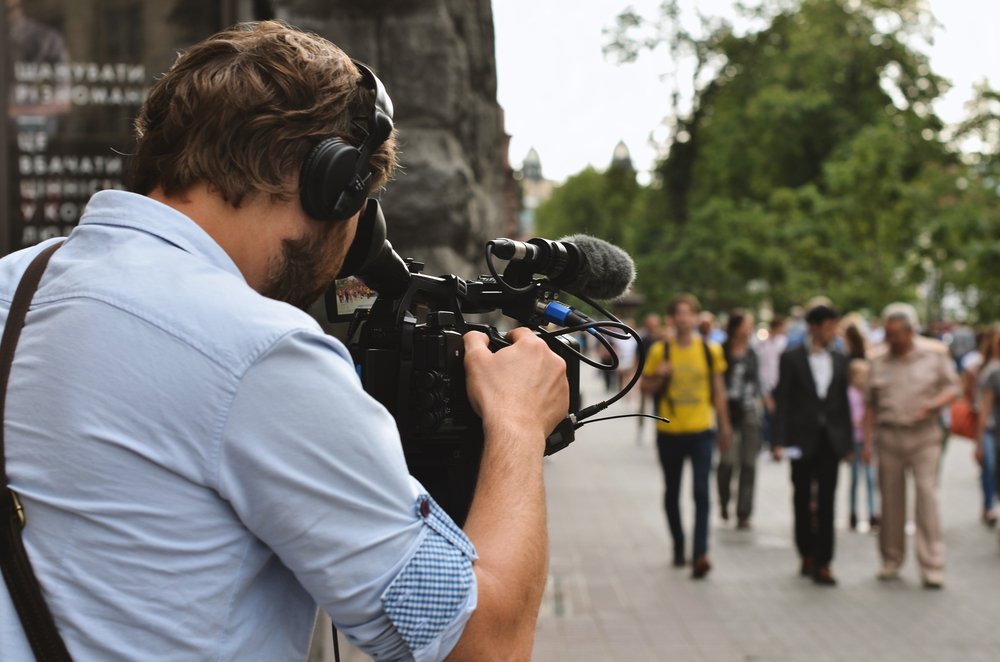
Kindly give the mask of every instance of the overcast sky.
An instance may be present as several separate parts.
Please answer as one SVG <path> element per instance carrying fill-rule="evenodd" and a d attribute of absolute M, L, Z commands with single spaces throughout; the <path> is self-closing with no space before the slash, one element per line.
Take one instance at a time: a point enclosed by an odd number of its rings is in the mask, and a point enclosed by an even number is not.
<path fill-rule="evenodd" d="M 661 82 L 661 76 L 672 69 L 665 52 L 647 53 L 635 63 L 617 66 L 605 60 L 600 47 L 606 42 L 601 29 L 612 25 L 618 12 L 630 4 L 645 16 L 654 17 L 661 0 L 493 0 L 500 104 L 505 108 L 506 130 L 512 136 L 509 155 L 512 165 L 517 168 L 532 145 L 539 152 L 545 178 L 560 181 L 591 164 L 602 169 L 608 165 L 616 142 L 624 139 L 643 182 L 656 157 L 656 148 L 649 144 L 650 133 L 661 144 L 667 134 L 660 124 L 669 107 L 670 82 Z M 918 46 L 930 55 L 931 69 L 952 81 L 953 87 L 934 109 L 945 122 L 956 122 L 964 118 L 963 104 L 972 96 L 972 84 L 987 77 L 995 88 L 1000 86 L 1000 0 L 927 0 L 942 28 L 937 31 L 934 46 Z M 705 13 L 735 18 L 731 0 L 681 0 L 690 19 L 696 6 Z"/>

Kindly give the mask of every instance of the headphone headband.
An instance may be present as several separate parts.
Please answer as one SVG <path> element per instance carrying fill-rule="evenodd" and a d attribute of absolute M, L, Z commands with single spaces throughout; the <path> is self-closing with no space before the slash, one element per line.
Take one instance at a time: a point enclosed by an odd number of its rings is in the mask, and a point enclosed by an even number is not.
<path fill-rule="evenodd" d="M 349 219 L 360 210 L 371 188 L 370 160 L 375 151 L 388 139 L 393 130 L 393 105 L 382 83 L 370 68 L 356 60 L 352 61 L 362 76 L 359 85 L 374 92 L 374 106 L 367 118 L 367 135 L 357 149 L 340 138 L 330 138 L 322 141 L 311 150 L 304 163 L 300 174 L 301 200 L 304 209 L 309 216 L 318 220 L 336 221 Z"/>
<path fill-rule="evenodd" d="M 362 76 L 361 84 L 368 89 L 375 92 L 375 109 L 388 116 L 391 120 L 393 116 L 393 106 L 384 86 L 380 80 L 368 66 L 357 60 L 352 59 L 352 63 L 357 67 Z"/>

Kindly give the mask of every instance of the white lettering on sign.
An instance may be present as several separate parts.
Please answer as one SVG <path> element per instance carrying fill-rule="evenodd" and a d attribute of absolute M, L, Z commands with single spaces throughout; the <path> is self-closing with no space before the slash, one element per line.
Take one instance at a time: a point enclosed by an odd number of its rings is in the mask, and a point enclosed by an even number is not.
<path fill-rule="evenodd" d="M 60 63 L 52 64 L 44 62 L 14 62 L 14 68 L 15 80 L 19 82 L 44 82 L 48 81 L 57 82 L 68 82 L 70 78 L 71 65 L 67 63 Z"/>
<path fill-rule="evenodd" d="M 141 106 L 148 94 L 144 64 L 80 62 L 54 64 L 43 62 L 14 62 L 13 104 L 19 106 L 63 104 L 71 102 L 77 106 L 90 105 Z"/>
<path fill-rule="evenodd" d="M 67 95 L 74 105 L 81 106 L 92 105 L 127 106 L 142 106 L 148 93 L 148 88 L 138 87 L 114 87 L 75 85 Z"/>
<path fill-rule="evenodd" d="M 70 64 L 68 68 L 72 75 L 73 82 L 81 82 L 96 83 L 100 82 L 113 83 L 141 83 L 145 81 L 145 68 L 143 64 L 115 63 L 100 64 L 93 62 L 75 62 Z M 18 80 L 45 80 L 36 78 L 24 78 L 16 74 Z M 23 73 L 28 74 L 29 70 L 26 66 Z"/>
<path fill-rule="evenodd" d="M 53 64 L 42 62 L 14 62 L 15 81 L 27 83 L 57 82 L 95 83 L 142 84 L 146 79 L 144 64 L 79 62 Z"/>
<path fill-rule="evenodd" d="M 57 175 L 62 173 L 88 175 L 121 175 L 123 171 L 123 162 L 121 156 L 114 156 L 110 157 L 98 156 L 91 157 L 87 156 L 54 156 L 50 158 L 40 155 L 21 155 L 18 162 L 19 166 L 19 171 L 22 176 L 39 175 Z"/>
<path fill-rule="evenodd" d="M 50 105 L 58 103 L 65 104 L 69 102 L 71 93 L 68 85 L 56 86 L 46 84 L 36 85 L 17 83 L 13 89 L 13 104 L 18 106 L 31 105 Z"/>
<path fill-rule="evenodd" d="M 46 151 L 48 143 L 48 134 L 42 131 L 36 132 L 19 132 L 17 135 L 18 148 L 23 152 L 42 152 Z"/>
<path fill-rule="evenodd" d="M 22 246 L 30 246 L 36 244 L 41 241 L 61 236 L 66 237 L 71 233 L 76 225 L 65 225 L 61 227 L 52 225 L 41 227 L 29 225 L 24 227 L 22 231 Z"/>
<path fill-rule="evenodd" d="M 52 198 L 80 198 L 87 199 L 98 191 L 107 189 L 124 190 L 124 183 L 119 179 L 106 178 L 102 179 L 95 178 L 89 179 L 61 178 L 40 179 L 26 178 L 19 181 L 20 197 L 24 200 L 42 200 Z"/>

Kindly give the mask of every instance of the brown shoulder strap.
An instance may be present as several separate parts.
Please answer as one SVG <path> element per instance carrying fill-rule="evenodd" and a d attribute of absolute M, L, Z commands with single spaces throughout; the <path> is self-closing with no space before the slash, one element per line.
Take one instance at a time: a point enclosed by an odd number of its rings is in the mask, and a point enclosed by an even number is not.
<path fill-rule="evenodd" d="M 37 661 L 42 662 L 71 662 L 71 658 L 61 637 L 46 603 L 24 547 L 21 531 L 24 524 L 24 518 L 15 494 L 9 489 L 5 461 L 3 423 L 7 385 L 16 348 L 31 301 L 52 254 L 61 246 L 61 242 L 45 249 L 32 261 L 17 287 L 0 343 L 0 483 L 0 566 L 12 600 Z"/>

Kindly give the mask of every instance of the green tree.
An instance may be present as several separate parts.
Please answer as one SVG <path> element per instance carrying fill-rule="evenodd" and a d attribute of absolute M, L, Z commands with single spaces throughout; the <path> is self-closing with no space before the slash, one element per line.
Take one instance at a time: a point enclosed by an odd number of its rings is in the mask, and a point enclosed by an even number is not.
<path fill-rule="evenodd" d="M 554 238 L 577 233 L 589 234 L 634 251 L 628 222 L 634 215 L 634 208 L 642 190 L 636 181 L 635 172 L 629 168 L 613 165 L 602 173 L 589 166 L 579 173 L 568 178 L 566 182 L 555 189 L 551 197 L 536 209 L 535 226 L 537 235 Z"/>
<path fill-rule="evenodd" d="M 996 219 L 996 199 L 987 189 L 998 182 L 980 171 L 974 188 L 968 168 L 939 136 L 944 126 L 931 109 L 947 85 L 930 70 L 926 56 L 908 46 L 932 24 L 916 0 L 804 0 L 797 2 L 768 2 L 744 11 L 762 27 L 739 36 L 726 22 L 704 19 L 705 35 L 696 37 L 682 27 L 676 2 L 665 2 L 660 16 L 650 21 L 628 10 L 620 15 L 606 52 L 626 62 L 665 43 L 673 58 L 694 58 L 695 91 L 688 110 L 675 92 L 670 110 L 673 132 L 667 155 L 656 168 L 656 180 L 628 220 L 639 267 L 639 288 L 661 305 L 672 291 L 693 290 L 715 309 L 770 299 L 780 309 L 818 293 L 829 294 L 841 307 L 878 309 L 893 299 L 912 299 L 920 292 L 933 301 L 947 288 L 977 296 L 967 282 L 998 260 L 988 240 L 977 244 L 978 257 L 969 256 L 963 242 Z M 962 128 L 963 135 L 997 136 L 1000 100 L 987 87 L 981 91 L 981 112 Z"/>

